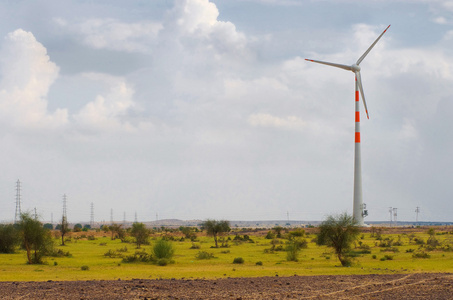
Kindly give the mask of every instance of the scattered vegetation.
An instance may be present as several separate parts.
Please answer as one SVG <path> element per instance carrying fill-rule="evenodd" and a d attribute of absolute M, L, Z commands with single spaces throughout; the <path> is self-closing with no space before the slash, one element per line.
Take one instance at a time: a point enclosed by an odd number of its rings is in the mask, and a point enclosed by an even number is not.
<path fill-rule="evenodd" d="M 352 262 L 348 254 L 352 244 L 357 238 L 360 232 L 356 222 L 353 217 L 345 213 L 337 216 L 328 216 L 326 220 L 320 225 L 318 237 L 317 241 L 318 245 L 326 245 L 333 248 L 342 266 L 350 266 Z"/>

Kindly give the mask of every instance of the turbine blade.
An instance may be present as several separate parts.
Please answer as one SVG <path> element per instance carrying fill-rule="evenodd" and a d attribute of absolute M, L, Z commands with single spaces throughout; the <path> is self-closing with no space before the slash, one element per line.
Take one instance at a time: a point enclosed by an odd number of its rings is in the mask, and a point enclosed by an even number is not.
<path fill-rule="evenodd" d="M 358 86 L 361 94 L 365 110 L 367 117 L 369 120 L 369 116 L 366 103 L 364 94 L 363 89 L 361 77 L 360 71 L 356 71 L 358 72 L 355 72 L 356 77 Z"/>
<path fill-rule="evenodd" d="M 374 42 L 366 51 L 357 61 L 356 64 L 359 65 L 372 49 L 376 44 L 379 40 L 381 38 L 391 25 L 389 25 L 381 34 Z"/>
<path fill-rule="evenodd" d="M 331 62 L 316 61 L 318 60 L 304 59 L 308 61 L 317 63 L 322 64 L 339 68 L 350 71 L 352 70 L 351 66 L 344 65 L 340 64 L 330 63 Z"/>

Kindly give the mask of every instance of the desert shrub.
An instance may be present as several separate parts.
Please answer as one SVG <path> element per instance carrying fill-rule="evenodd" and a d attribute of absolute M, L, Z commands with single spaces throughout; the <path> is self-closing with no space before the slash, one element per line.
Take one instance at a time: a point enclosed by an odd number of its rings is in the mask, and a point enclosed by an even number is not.
<path fill-rule="evenodd" d="M 393 245 L 393 239 L 387 238 L 383 240 L 381 240 L 380 244 L 379 242 L 379 247 L 392 247 Z"/>
<path fill-rule="evenodd" d="M 399 252 L 399 249 L 395 247 L 392 247 L 388 248 L 382 249 L 379 251 L 384 252 L 392 252 L 396 253 L 394 252 Z"/>
<path fill-rule="evenodd" d="M 373 259 L 376 259 L 377 257 L 374 253 L 372 256 Z"/>
<path fill-rule="evenodd" d="M 410 248 L 411 249 L 406 249 L 406 253 L 411 253 L 415 251 L 414 249 Z"/>
<path fill-rule="evenodd" d="M 95 240 L 97 239 L 93 236 L 95 235 L 88 235 L 87 238 L 89 241 Z"/>
<path fill-rule="evenodd" d="M 195 256 L 197 260 L 198 259 L 201 259 L 199 260 L 206 259 L 210 259 L 215 258 L 213 253 L 209 253 L 205 251 L 201 251 Z"/>
<path fill-rule="evenodd" d="M 57 257 L 72 257 L 72 254 L 68 251 L 66 251 L 66 252 L 60 249 L 52 248 L 46 253 L 48 255 L 46 256 Z"/>
<path fill-rule="evenodd" d="M 161 266 L 165 266 L 171 263 L 173 263 L 173 261 L 169 259 L 165 258 L 161 258 L 157 260 L 156 263 L 157 265 Z"/>
<path fill-rule="evenodd" d="M 305 230 L 301 229 L 297 229 L 293 231 L 288 232 L 290 233 L 288 234 L 293 237 L 304 237 L 305 235 Z"/>
<path fill-rule="evenodd" d="M 124 248 L 120 248 L 115 251 L 119 252 L 127 252 L 128 250 L 126 246 L 122 247 Z"/>
<path fill-rule="evenodd" d="M 164 258 L 170 260 L 173 256 L 175 251 L 171 242 L 164 240 L 159 240 L 153 247 L 153 254 L 157 259 L 161 259 Z"/>
<path fill-rule="evenodd" d="M 221 251 L 222 254 L 226 254 L 230 253 L 230 250 L 225 250 Z"/>
<path fill-rule="evenodd" d="M 202 246 L 198 243 L 192 242 L 192 247 L 191 245 L 190 249 L 200 249 L 201 247 Z"/>
<path fill-rule="evenodd" d="M 81 270 L 86 271 L 90 270 L 89 269 L 89 266 L 85 265 L 83 265 L 82 267 L 81 265 Z"/>
<path fill-rule="evenodd" d="M 414 238 L 414 240 L 415 244 L 420 245 L 424 245 L 425 243 L 424 239 L 420 238 Z"/>
<path fill-rule="evenodd" d="M 241 257 L 236 257 L 235 259 L 234 257 L 233 264 L 242 264 L 244 263 L 244 259 Z"/>
<path fill-rule="evenodd" d="M 390 260 L 393 260 L 393 256 L 389 255 L 383 255 L 385 256 L 380 259 L 382 261 Z"/>
<path fill-rule="evenodd" d="M 144 262 L 152 262 L 153 260 L 152 256 L 144 251 L 137 251 L 133 254 L 128 256 L 126 256 L 121 260 L 125 263 Z"/>
<path fill-rule="evenodd" d="M 434 235 L 430 235 L 430 236 L 427 241 L 426 244 L 426 245 L 431 247 L 434 248 L 438 246 L 440 246 L 440 244 L 439 239 L 438 241 Z"/>
<path fill-rule="evenodd" d="M 430 258 L 430 255 L 428 253 L 424 252 L 416 252 L 418 253 L 413 253 L 412 257 L 415 258 L 421 258 L 426 259 Z"/>
<path fill-rule="evenodd" d="M 262 261 L 257 261 L 259 262 L 256 262 L 257 267 L 258 266 L 262 266 L 263 265 Z"/>
<path fill-rule="evenodd" d="M 271 240 L 275 238 L 275 234 L 271 231 L 268 231 L 267 236 L 266 234 L 265 239 L 271 239 Z"/>

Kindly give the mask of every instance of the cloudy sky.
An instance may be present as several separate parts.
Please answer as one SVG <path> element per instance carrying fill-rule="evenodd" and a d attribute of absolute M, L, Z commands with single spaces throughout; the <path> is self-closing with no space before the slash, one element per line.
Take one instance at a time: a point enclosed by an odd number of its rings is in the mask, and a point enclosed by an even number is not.
<path fill-rule="evenodd" d="M 139 221 L 174 218 L 185 219 L 273 220 L 290 218 L 296 220 L 321 220 L 328 214 L 352 211 L 354 130 L 354 75 L 343 70 L 306 62 L 305 57 L 352 65 L 388 25 L 393 25 L 362 63 L 362 78 L 371 119 L 362 118 L 362 153 L 363 195 L 371 221 L 389 219 L 388 207 L 398 207 L 398 220 L 415 221 L 415 207 L 420 207 L 419 219 L 423 221 L 453 221 L 453 133 L 453 1 L 395 1 L 197 0 L 59 1 L 0 1 L 0 174 L 0 221 L 14 220 L 16 180 L 22 181 L 22 210 L 36 209 L 43 221 L 61 219 L 62 197 L 66 193 L 69 222 L 90 221 L 90 203 L 94 204 L 95 221 L 110 220 L 111 209 L 115 220 L 133 220 L 136 212 Z"/>

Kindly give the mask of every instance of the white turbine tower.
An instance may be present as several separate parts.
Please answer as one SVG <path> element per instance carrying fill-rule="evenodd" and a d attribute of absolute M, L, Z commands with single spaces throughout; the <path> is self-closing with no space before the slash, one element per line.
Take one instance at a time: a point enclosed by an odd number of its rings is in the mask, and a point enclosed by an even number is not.
<path fill-rule="evenodd" d="M 391 26 L 389 25 L 374 42 L 357 61 L 355 64 L 349 66 L 345 65 L 308 59 L 305 60 L 339 68 L 346 70 L 351 71 L 355 74 L 355 136 L 354 169 L 354 184 L 353 207 L 353 217 L 360 226 L 364 226 L 364 216 L 368 213 L 364 209 L 362 194 L 361 158 L 360 137 L 360 117 L 359 94 L 359 90 L 362 97 L 363 103 L 368 120 L 369 117 L 365 99 L 363 90 L 360 72 L 360 64 L 388 29 Z"/>

